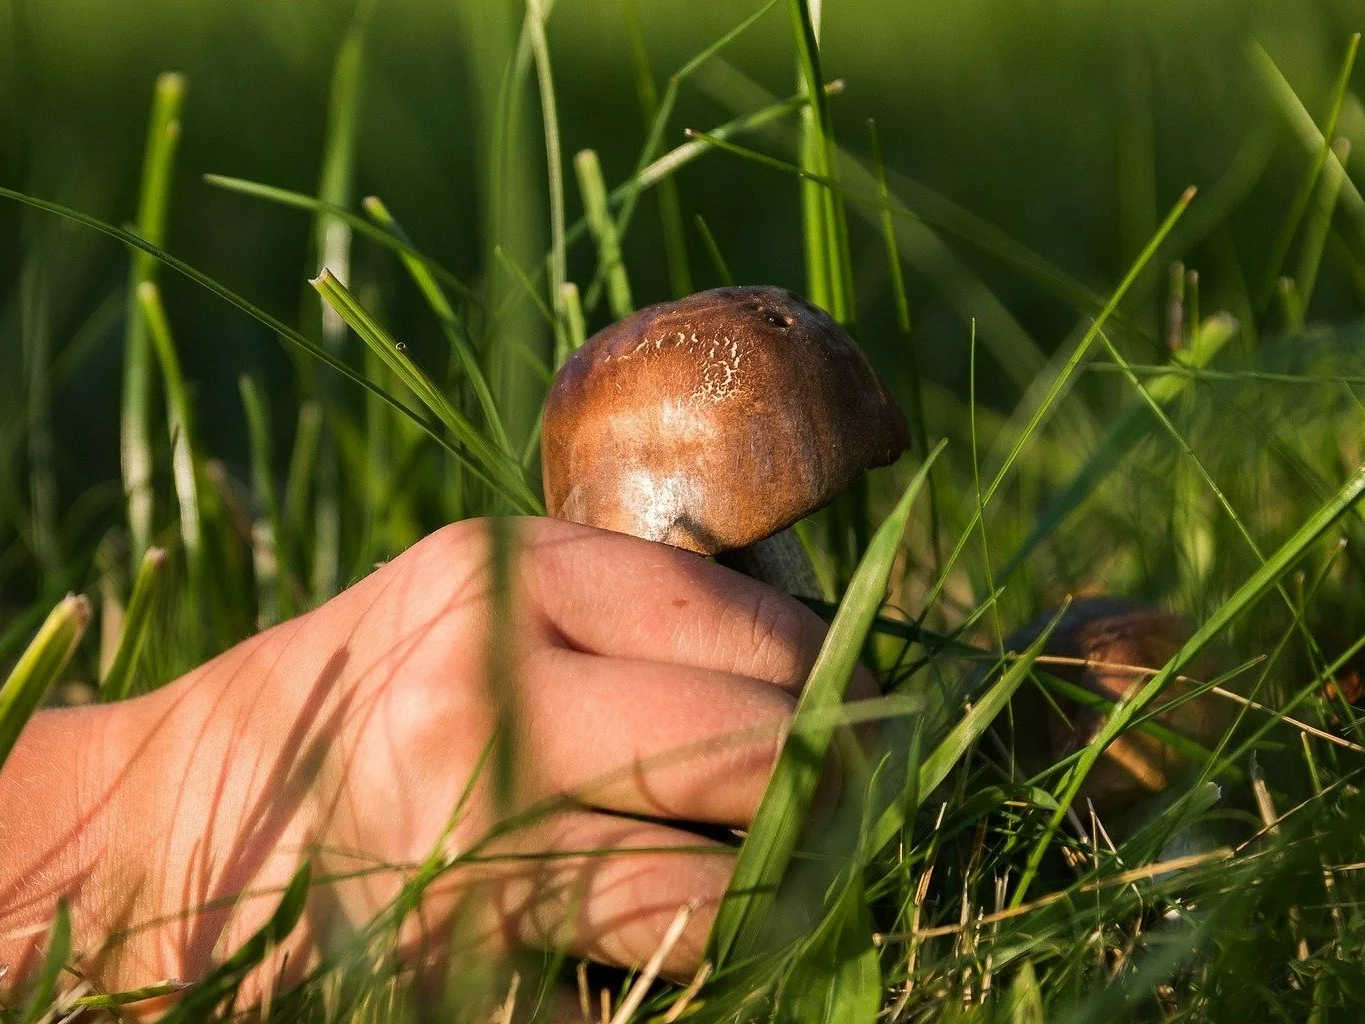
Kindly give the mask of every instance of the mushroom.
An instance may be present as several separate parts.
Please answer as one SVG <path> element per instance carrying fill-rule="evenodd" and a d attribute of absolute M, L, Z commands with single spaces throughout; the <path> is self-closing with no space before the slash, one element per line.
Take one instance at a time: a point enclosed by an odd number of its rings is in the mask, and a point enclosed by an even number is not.
<path fill-rule="evenodd" d="M 1186 619 L 1154 606 L 1115 597 L 1093 597 L 1076 601 L 1067 611 L 1040 654 L 1044 657 L 1085 660 L 1086 664 L 1044 661 L 1038 666 L 1049 674 L 1114 702 L 1136 691 L 1179 650 L 1193 632 Z M 1136 728 L 1123 734 L 1107 747 L 1088 775 L 1078 798 L 1091 801 L 1097 812 L 1120 812 L 1168 788 L 1188 765 L 1187 759 L 1164 740 Z M 1056 695 L 1057 709 L 1033 687 L 1021 689 L 1014 698 L 1015 730 L 1021 757 L 1043 768 L 1091 742 L 1104 726 L 1108 714 Z M 1203 746 L 1212 746 L 1222 737 L 1232 718 L 1230 705 L 1206 693 L 1157 716 L 1156 721 Z M 1014 633 L 1006 640 L 1006 650 L 1022 651 L 1040 635 L 1056 613 L 1045 613 Z M 1206 680 L 1218 674 L 1218 659 L 1206 652 L 1187 671 L 1195 679 Z M 1151 707 L 1156 710 L 1190 690 L 1189 683 L 1177 678 Z"/>
<path fill-rule="evenodd" d="M 641 310 L 593 335 L 559 370 L 547 400 L 542 431 L 542 467 L 547 510 L 551 516 L 633 535 L 722 559 L 735 567 L 804 597 L 820 595 L 808 559 L 788 527 L 841 494 L 865 469 L 891 464 L 907 446 L 907 428 L 895 401 L 855 344 L 829 315 L 787 290 L 768 286 L 722 287 Z"/>

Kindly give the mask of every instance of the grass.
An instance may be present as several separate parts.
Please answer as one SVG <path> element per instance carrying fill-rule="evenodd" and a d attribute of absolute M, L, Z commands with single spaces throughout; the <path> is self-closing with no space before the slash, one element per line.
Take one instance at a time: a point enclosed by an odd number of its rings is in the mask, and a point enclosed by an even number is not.
<path fill-rule="evenodd" d="M 482 847 L 415 865 L 398 900 L 291 992 L 271 992 L 266 1018 L 281 1021 L 421 1020 L 427 1007 L 532 1006 L 552 981 L 585 985 L 621 1020 L 1322 1021 L 1352 1019 L 1365 993 L 1365 811 L 1360 790 L 1365 721 L 1346 699 L 1365 670 L 1365 319 L 1365 209 L 1350 152 L 1365 122 L 1353 85 L 1359 34 L 1337 32 L 1312 66 L 1285 66 L 1276 36 L 1233 31 L 1239 70 L 1217 70 L 1265 99 L 1237 132 L 1200 106 L 1225 158 L 1192 189 L 1157 172 L 1180 157 L 1148 95 L 1124 95 L 1121 152 L 1150 161 L 1095 180 L 1120 192 L 1114 247 L 1049 247 L 1024 210 L 989 198 L 1029 172 L 1035 149 L 998 140 L 1002 171 L 962 165 L 945 178 L 895 144 L 904 126 L 885 115 L 865 134 L 843 105 L 891 67 L 838 60 L 839 12 L 794 0 L 739 11 L 683 56 L 651 34 L 647 5 L 625 2 L 624 74 L 583 57 L 558 5 L 536 0 L 515 15 L 465 21 L 483 123 L 454 131 L 476 155 L 477 224 L 430 221 L 441 197 L 398 187 L 379 169 L 418 157 L 383 143 L 385 7 L 362 3 L 317 57 L 316 162 L 265 176 L 234 161 L 176 176 L 201 116 L 195 77 L 168 72 L 155 82 L 133 227 L 80 190 L 49 189 L 28 160 L 0 180 L 3 214 L 23 221 L 0 288 L 0 354 L 20 368 L 0 389 L 0 759 L 43 700 L 118 699 L 153 688 L 253 631 L 311 607 L 443 522 L 478 515 L 538 512 L 538 413 L 551 372 L 597 325 L 685 289 L 750 278 L 781 250 L 783 273 L 855 331 L 911 416 L 913 453 L 802 526 L 823 578 L 842 597 L 770 787 L 746 840 L 697 985 L 671 986 L 643 973 L 579 972 L 560 952 L 498 965 L 418 996 L 385 951 L 427 886 Z M 1190 617 L 1189 642 L 1116 706 L 1097 741 L 1031 778 L 1014 760 L 1012 696 L 1033 685 L 1066 696 L 1041 638 L 1020 652 L 1004 641 L 1015 626 L 1094 591 L 1151 600 Z M 1212 650 L 1226 671 L 1196 692 L 1235 705 L 1237 722 L 1212 749 L 1191 749 L 1187 778 L 1129 821 L 1097 821 L 1075 798 L 1106 744 L 1135 729 L 1163 736 L 1150 704 L 1200 655 Z M 277 225 L 308 217 L 307 253 L 266 279 L 177 238 L 175 224 L 198 204 Z M 281 894 L 274 917 L 166 1015 L 185 1021 L 229 1014 L 241 979 L 296 925 L 311 881 L 306 867 Z M 58 993 L 71 924 L 60 914 L 38 980 L 0 1020 L 39 1020 L 53 1008 L 107 1010 L 149 993 Z M 291 353 L 245 375 L 215 373 L 201 343 L 224 320 Z M 99 395 L 122 465 L 84 459 L 58 404 L 73 392 Z M 802 831 L 826 748 L 845 755 L 844 800 L 819 836 Z M 577 78 L 629 95 L 632 129 L 581 112 Z M 841 709 L 842 690 L 859 658 L 876 670 L 884 695 Z M 98 238 L 110 269 L 61 292 Z M 773 239 L 733 229 L 737 204 L 765 212 Z M 849 723 L 883 723 L 870 756 L 846 740 Z M 495 743 L 484 761 L 501 779 L 517 752 Z M 122 375 L 100 360 L 122 331 Z M 241 408 L 229 431 L 204 409 Z M 1078 94 L 1048 124 L 1083 116 Z M 862 22 L 870 55 L 884 26 Z"/>

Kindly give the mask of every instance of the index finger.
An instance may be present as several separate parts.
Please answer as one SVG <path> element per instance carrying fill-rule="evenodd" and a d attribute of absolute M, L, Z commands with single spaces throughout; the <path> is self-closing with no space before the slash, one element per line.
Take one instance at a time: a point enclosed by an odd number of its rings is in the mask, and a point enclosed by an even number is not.
<path fill-rule="evenodd" d="M 535 520 L 522 534 L 528 585 L 545 620 L 568 646 L 593 654 L 668 662 L 764 680 L 796 693 L 804 683 L 827 631 L 824 622 L 804 605 L 776 589 L 686 551 L 624 535 L 555 520 Z"/>

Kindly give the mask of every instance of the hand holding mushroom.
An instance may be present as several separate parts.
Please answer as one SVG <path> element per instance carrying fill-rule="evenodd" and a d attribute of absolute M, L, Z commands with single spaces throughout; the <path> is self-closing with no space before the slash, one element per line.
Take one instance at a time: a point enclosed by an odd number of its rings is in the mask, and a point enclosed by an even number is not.
<path fill-rule="evenodd" d="M 467 943 L 457 954 L 486 958 L 490 947 L 550 946 L 628 967 L 646 958 L 681 905 L 695 900 L 700 907 L 665 967 L 670 976 L 689 976 L 732 868 L 732 849 L 684 830 L 681 821 L 744 828 L 758 804 L 789 716 L 825 633 L 820 619 L 793 599 L 684 551 L 549 519 L 515 520 L 512 630 L 494 631 L 489 523 L 471 520 L 439 531 L 320 608 L 253 638 L 161 690 L 132 701 L 38 713 L 0 773 L 0 964 L 9 964 L 0 992 L 35 971 L 58 899 L 68 900 L 83 972 L 103 991 L 135 988 L 169 978 L 193 981 L 263 924 L 302 857 L 313 858 L 313 882 L 304 919 L 241 995 L 246 1000 L 283 963 L 286 986 L 389 902 L 422 861 L 440 846 L 452 862 L 401 932 L 401 954 L 414 964 L 441 963 L 451 933 Z M 500 714 L 485 677 L 492 641 L 510 636 L 513 673 L 503 698 L 515 709 L 515 787 L 501 807 L 488 771 L 478 768 Z M 477 845 L 502 815 L 534 804 L 549 808 L 490 846 Z M 476 852 L 499 855 L 478 863 L 456 856 Z"/>

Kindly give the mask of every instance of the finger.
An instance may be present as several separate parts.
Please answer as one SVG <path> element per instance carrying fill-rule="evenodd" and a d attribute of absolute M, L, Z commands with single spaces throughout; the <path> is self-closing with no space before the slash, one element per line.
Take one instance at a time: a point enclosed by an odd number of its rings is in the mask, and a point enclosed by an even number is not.
<path fill-rule="evenodd" d="M 827 628 L 817 615 L 788 595 L 689 552 L 619 534 L 551 520 L 536 520 L 522 537 L 530 552 L 528 581 L 548 621 L 568 645 L 589 653 L 669 662 L 764 680 L 796 693 L 806 679 Z"/>
<path fill-rule="evenodd" d="M 753 819 L 796 702 L 788 693 L 767 683 L 724 673 L 633 659 L 607 658 L 561 648 L 546 648 L 527 663 L 523 701 L 529 747 L 536 751 L 538 775 L 556 793 L 571 793 L 596 806 L 629 813 L 745 826 Z"/>
<path fill-rule="evenodd" d="M 493 896 L 506 938 L 522 945 L 563 950 L 573 955 L 624 968 L 637 967 L 654 954 L 680 909 L 687 906 L 691 914 L 683 933 L 664 959 L 663 974 L 676 980 L 690 977 L 700 961 L 709 929 L 733 871 L 734 849 L 667 826 L 588 811 L 572 811 L 541 822 L 511 840 L 511 858 L 500 863 Z"/>

